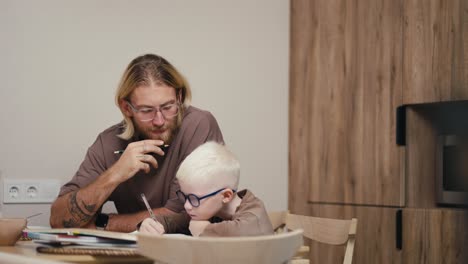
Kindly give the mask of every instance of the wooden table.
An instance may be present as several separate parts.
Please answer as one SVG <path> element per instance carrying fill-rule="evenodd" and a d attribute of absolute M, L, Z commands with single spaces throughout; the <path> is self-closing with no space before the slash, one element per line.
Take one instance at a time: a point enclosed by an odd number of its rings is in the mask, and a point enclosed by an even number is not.
<path fill-rule="evenodd" d="M 22 263 L 41 264 L 74 263 L 124 263 L 153 264 L 153 261 L 147 258 L 141 257 L 114 257 L 102 256 L 80 255 L 45 254 L 36 252 L 36 248 L 40 245 L 31 241 L 19 241 L 13 246 L 0 246 L 0 263 Z"/>

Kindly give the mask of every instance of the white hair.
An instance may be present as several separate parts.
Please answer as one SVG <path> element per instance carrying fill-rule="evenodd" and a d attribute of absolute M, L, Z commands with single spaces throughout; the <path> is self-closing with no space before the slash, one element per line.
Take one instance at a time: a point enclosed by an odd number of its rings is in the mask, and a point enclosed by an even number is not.
<path fill-rule="evenodd" d="M 234 154 L 225 146 L 216 142 L 211 141 L 203 144 L 198 147 L 184 159 L 177 172 L 176 177 L 179 181 L 189 185 L 202 186 L 212 185 L 218 187 L 230 188 L 234 190 L 237 190 L 239 182 L 240 172 L 240 163 Z"/>

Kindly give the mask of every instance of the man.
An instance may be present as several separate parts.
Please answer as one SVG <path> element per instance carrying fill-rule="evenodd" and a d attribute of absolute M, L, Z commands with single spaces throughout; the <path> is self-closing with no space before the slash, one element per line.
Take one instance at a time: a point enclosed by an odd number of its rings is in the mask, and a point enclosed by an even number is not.
<path fill-rule="evenodd" d="M 146 196 L 155 214 L 168 215 L 180 212 L 184 206 L 177 197 L 176 192 L 179 188 L 175 175 L 179 164 L 197 147 L 207 141 L 223 142 L 222 134 L 214 117 L 208 112 L 190 106 L 191 91 L 185 79 L 170 63 L 160 56 L 148 54 L 136 58 L 129 64 L 123 75 L 116 94 L 116 102 L 124 117 L 124 121 L 103 131 L 89 149 L 83 162 L 73 178 L 61 188 L 58 198 L 52 205 L 50 221 L 51 227 L 80 227 L 104 229 L 111 231 L 130 232 L 136 230 L 136 225 L 149 215 L 141 198 L 142 192 Z M 107 215 L 100 213 L 102 205 L 109 200 L 114 202 L 118 213 Z"/>

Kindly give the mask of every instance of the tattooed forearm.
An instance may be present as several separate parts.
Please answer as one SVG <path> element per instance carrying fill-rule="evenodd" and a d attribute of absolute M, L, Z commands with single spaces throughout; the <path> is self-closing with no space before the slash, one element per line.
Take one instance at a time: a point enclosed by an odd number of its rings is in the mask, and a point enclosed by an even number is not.
<path fill-rule="evenodd" d="M 82 200 L 83 207 L 89 212 L 94 214 L 96 210 L 96 204 L 86 205 L 88 204 L 85 204 Z"/>
<path fill-rule="evenodd" d="M 79 224 L 77 223 L 72 219 L 68 219 L 70 220 L 63 220 L 63 222 L 62 222 L 64 227 L 66 228 L 75 227 Z"/>
<path fill-rule="evenodd" d="M 67 220 L 65 218 L 62 223 L 64 227 L 73 227 L 80 226 L 89 222 L 93 217 L 95 213 L 96 204 L 89 205 L 85 204 L 82 200 L 81 202 L 84 208 L 84 210 L 80 208 L 79 204 L 77 200 L 77 191 L 76 191 L 72 193 L 71 194 L 69 200 L 69 211 L 72 216 L 73 217 Z"/>

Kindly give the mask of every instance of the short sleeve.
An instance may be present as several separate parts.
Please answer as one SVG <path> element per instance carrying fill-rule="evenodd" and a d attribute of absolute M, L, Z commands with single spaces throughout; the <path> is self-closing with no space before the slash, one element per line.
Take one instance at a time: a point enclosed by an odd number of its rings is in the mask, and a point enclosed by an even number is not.
<path fill-rule="evenodd" d="M 102 143 L 100 135 L 87 151 L 84 161 L 81 164 L 78 170 L 70 181 L 63 185 L 60 190 L 59 195 L 60 197 L 68 193 L 73 191 L 78 190 L 88 185 L 96 179 L 106 170 L 103 152 L 102 147 Z"/>
<path fill-rule="evenodd" d="M 189 115 L 189 122 L 187 122 L 186 131 L 186 135 L 182 139 L 182 151 L 183 155 L 182 160 L 192 152 L 196 148 L 204 143 L 209 141 L 213 141 L 224 144 L 224 140 L 221 131 L 217 122 L 213 115 L 207 111 L 203 111 L 201 115 L 192 119 Z"/>

